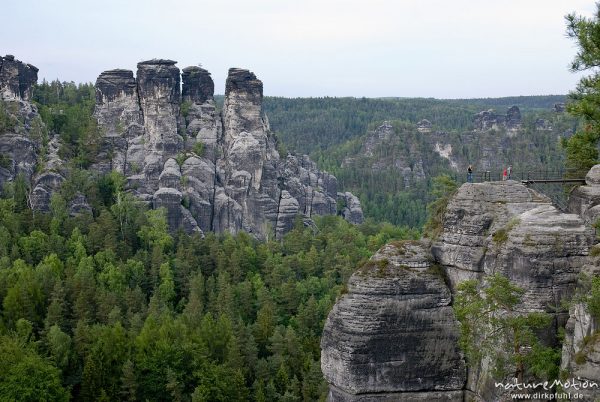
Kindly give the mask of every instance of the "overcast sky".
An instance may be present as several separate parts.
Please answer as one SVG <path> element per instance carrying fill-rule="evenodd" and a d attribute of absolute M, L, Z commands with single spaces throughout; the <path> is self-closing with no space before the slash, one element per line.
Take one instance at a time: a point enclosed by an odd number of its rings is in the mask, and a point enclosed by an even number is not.
<path fill-rule="evenodd" d="M 331 96 L 471 98 L 522 95 L 563 94 L 574 88 L 579 76 L 568 71 L 568 65 L 576 51 L 574 43 L 565 36 L 564 16 L 572 11 L 589 16 L 595 8 L 593 0 L 204 0 L 173 1 L 145 0 L 62 0 L 0 0 L 3 17 L 0 26 L 0 54 L 11 54 L 40 68 L 40 78 L 82 82 L 94 81 L 101 71 L 116 68 L 135 69 L 138 61 L 154 58 L 177 59 L 179 68 L 200 64 L 212 73 L 218 94 L 223 92 L 228 67 L 250 68 L 263 82 L 265 95 L 290 97 Z"/>

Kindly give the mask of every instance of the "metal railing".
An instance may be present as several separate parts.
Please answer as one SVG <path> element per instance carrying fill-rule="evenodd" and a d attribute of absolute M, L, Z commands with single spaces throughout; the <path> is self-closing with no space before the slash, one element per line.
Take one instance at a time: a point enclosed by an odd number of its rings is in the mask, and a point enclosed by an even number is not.
<path fill-rule="evenodd" d="M 558 183 L 565 183 L 574 182 L 572 183 L 584 182 L 587 171 L 572 169 L 561 169 L 553 170 L 548 169 L 544 170 L 528 170 L 512 171 L 509 177 L 507 174 L 507 179 L 520 181 L 526 184 L 539 182 Z M 475 171 L 471 174 L 472 182 L 476 183 L 480 182 L 499 181 L 504 180 L 503 169 L 490 169 L 482 171 Z M 468 182 L 468 175 L 466 172 L 463 174 L 453 173 L 453 178 L 458 184 Z"/>
<path fill-rule="evenodd" d="M 555 170 L 547 169 L 545 170 L 528 170 L 512 171 L 509 178 L 507 174 L 507 179 L 519 181 L 525 185 L 533 188 L 537 191 L 544 194 L 549 197 L 554 205 L 560 210 L 567 211 L 568 207 L 568 198 L 569 188 L 565 186 L 572 184 L 585 184 L 585 177 L 588 171 L 587 170 L 567 169 L 557 169 Z M 479 172 L 472 172 L 470 182 L 477 183 L 504 180 L 503 173 L 503 169 L 492 169 Z M 464 175 L 455 174 L 454 180 L 460 184 L 464 183 L 468 181 L 468 176 L 466 172 Z"/>

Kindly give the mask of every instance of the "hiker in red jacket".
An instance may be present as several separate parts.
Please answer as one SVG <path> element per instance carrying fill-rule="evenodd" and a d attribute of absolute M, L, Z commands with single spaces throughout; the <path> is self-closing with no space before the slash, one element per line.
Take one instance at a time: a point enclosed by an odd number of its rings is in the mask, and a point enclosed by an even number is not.
<path fill-rule="evenodd" d="M 507 171 L 506 166 L 503 171 L 503 179 L 501 180 L 506 181 L 507 179 Z"/>

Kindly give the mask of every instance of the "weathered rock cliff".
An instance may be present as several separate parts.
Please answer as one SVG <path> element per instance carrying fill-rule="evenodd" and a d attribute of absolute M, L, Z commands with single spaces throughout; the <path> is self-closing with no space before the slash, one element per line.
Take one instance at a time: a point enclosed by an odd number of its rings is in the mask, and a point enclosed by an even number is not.
<path fill-rule="evenodd" d="M 570 212 L 577 214 L 589 225 L 595 224 L 600 216 L 600 165 L 594 165 L 586 175 L 586 185 L 577 187 L 571 192 L 569 199 L 568 208 Z"/>
<path fill-rule="evenodd" d="M 449 302 L 457 284 L 468 279 L 483 281 L 487 275 L 500 273 L 525 290 L 518 312 L 548 312 L 554 316 L 554 322 L 544 335 L 545 342 L 556 343 L 558 328 L 565 326 L 569 314 L 559 306 L 573 297 L 580 272 L 589 260 L 588 253 L 593 240 L 593 232 L 577 215 L 560 213 L 545 196 L 515 181 L 463 184 L 450 200 L 445 212 L 439 238 L 429 248 L 423 244 L 390 244 L 381 249 L 366 266 L 358 270 L 349 281 L 347 294 L 336 303 L 327 320 L 322 339 L 322 370 L 330 386 L 329 399 L 333 401 L 426 400 L 471 400 L 490 402 L 510 398 L 493 384 L 507 379 L 494 378 L 492 369 L 486 361 L 479 367 L 470 367 L 466 376 L 463 360 L 457 348 L 457 325 Z M 591 373 L 597 365 L 597 355 L 592 352 L 585 365 L 575 367 L 572 372 L 588 379 L 596 378 Z M 439 264 L 441 277 L 434 276 L 428 265 Z M 569 326 L 577 328 L 576 318 L 572 316 Z M 566 355 L 574 355 L 578 349 L 571 348 Z M 437 325 L 429 325 L 429 319 L 433 317 Z"/>
<path fill-rule="evenodd" d="M 322 371 L 330 385 L 329 401 L 462 401 L 466 373 L 465 364 L 458 347 L 458 323 L 450 306 L 451 294 L 437 268 L 433 266 L 432 259 L 427 245 L 417 242 L 400 242 L 386 245 L 349 279 L 348 292 L 336 303 L 326 322 L 321 343 L 322 352 L 321 359 Z"/>
<path fill-rule="evenodd" d="M 432 251 L 435 257 L 444 267 L 452 287 L 466 279 L 480 279 L 489 274 L 500 273 L 525 290 L 522 302 L 516 309 L 523 313 L 544 311 L 553 314 L 555 318 L 553 327 L 545 336 L 548 342 L 553 342 L 557 335 L 557 328 L 564 325 L 568 314 L 560 309 L 562 301 L 569 301 L 574 293 L 579 273 L 587 261 L 588 252 L 593 240 L 593 232 L 577 215 L 560 213 L 551 203 L 547 197 L 515 181 L 464 184 L 449 202 L 443 220 L 443 230 L 438 241 L 433 244 Z M 481 368 L 472 368 L 467 386 L 477 400 L 492 401 L 501 399 L 500 389 L 494 387 L 494 380 L 491 370 L 485 363 Z"/>
<path fill-rule="evenodd" d="M 49 202 L 49 191 L 64 180 L 58 173 L 34 175 L 40 160 L 40 150 L 47 140 L 44 126 L 36 108 L 30 101 L 33 87 L 37 80 L 37 68 L 17 60 L 11 55 L 0 57 L 0 111 L 5 122 L 4 132 L 0 132 L 0 188 L 7 182 L 13 181 L 18 175 L 22 175 L 27 182 L 33 182 L 34 192 L 30 200 L 33 207 L 37 209 L 45 209 Z M 50 145 L 50 155 L 54 149 Z"/>
<path fill-rule="evenodd" d="M 227 79 L 225 103 L 222 113 L 218 112 L 213 98 L 214 84 L 209 72 L 199 67 L 186 67 L 182 73 L 172 60 L 155 59 L 138 63 L 136 76 L 129 70 L 116 69 L 102 72 L 96 82 L 96 104 L 94 115 L 103 134 L 92 169 L 97 174 L 105 174 L 113 170 L 123 173 L 127 180 L 126 188 L 153 208 L 165 208 L 171 230 L 182 229 L 186 232 L 223 231 L 235 232 L 245 230 L 260 238 L 273 234 L 280 236 L 291 228 L 297 215 L 303 216 L 308 225 L 312 215 L 337 214 L 337 180 L 331 175 L 322 171 L 306 156 L 287 155 L 282 159 L 277 150 L 277 140 L 271 132 L 262 111 L 263 90 L 261 81 L 250 71 L 232 68 Z M 48 212 L 52 193 L 60 188 L 68 174 L 65 162 L 59 156 L 59 138 L 49 138 L 35 106 L 31 102 L 33 86 L 37 79 L 37 68 L 8 56 L 0 58 L 0 97 L 2 110 L 10 124 L 0 135 L 0 186 L 22 174 L 31 187 L 30 207 Z M 358 199 L 348 192 L 339 196 L 345 207 L 342 212 L 349 221 L 359 223 L 363 218 Z M 69 205 L 72 213 L 90 210 L 84 196 L 78 193 Z"/>
<path fill-rule="evenodd" d="M 217 113 L 213 96 L 214 84 L 208 72 L 198 67 L 185 68 L 181 76 L 183 83 L 180 94 L 180 73 L 174 61 L 161 59 L 138 63 L 137 80 L 131 71 L 113 70 L 102 73 L 97 80 L 97 104 L 95 114 L 101 127 L 105 130 L 104 142 L 97 166 L 100 171 L 118 170 L 127 177 L 130 190 L 154 206 L 166 208 L 171 229 L 183 228 L 187 232 L 199 231 L 236 232 L 242 229 L 263 239 L 271 233 L 280 236 L 292 227 L 295 217 L 299 214 L 309 219 L 314 215 L 336 214 L 337 210 L 337 181 L 332 175 L 318 170 L 315 164 L 306 157 L 291 155 L 281 158 L 277 150 L 277 140 L 270 131 L 268 123 L 262 112 L 263 86 L 255 75 L 247 70 L 231 68 L 227 79 L 225 99 L 222 114 Z M 362 213 L 357 198 L 344 195 L 348 209 L 344 214 L 350 222 L 362 222 Z"/>

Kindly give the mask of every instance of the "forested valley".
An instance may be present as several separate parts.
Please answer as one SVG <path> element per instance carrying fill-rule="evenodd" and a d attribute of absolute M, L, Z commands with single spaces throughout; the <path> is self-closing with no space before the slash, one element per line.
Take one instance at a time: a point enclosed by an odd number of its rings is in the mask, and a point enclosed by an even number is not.
<path fill-rule="evenodd" d="M 458 182 L 465 182 L 467 166 L 472 164 L 477 172 L 488 171 L 498 179 L 503 169 L 509 165 L 520 174 L 543 171 L 560 171 L 566 168 L 562 142 L 570 138 L 580 125 L 579 119 L 569 115 L 563 111 L 566 95 L 453 100 L 390 98 L 382 99 L 328 98 L 289 99 L 265 97 L 265 109 L 272 127 L 289 151 L 309 154 L 324 169 L 334 174 L 344 191 L 351 191 L 360 198 L 365 215 L 379 221 L 420 228 L 427 219 L 426 205 L 433 201 L 431 194 L 434 177 L 447 173 Z M 476 124 L 477 113 L 490 110 L 500 116 L 513 106 L 519 107 L 522 115 L 518 129 L 510 130 L 502 126 L 483 129 Z M 391 125 L 393 133 L 383 138 L 377 130 L 385 120 Z M 426 120 L 432 124 L 426 131 L 419 130 L 419 122 Z M 440 151 L 451 150 L 450 159 L 441 157 Z M 559 193 L 565 190 L 558 187 L 550 190 Z M 409 175 L 402 171 L 409 168 Z"/>
<path fill-rule="evenodd" d="M 357 191 L 368 219 L 357 227 L 336 216 L 315 218 L 315 226 L 305 226 L 299 217 L 294 228 L 280 240 L 258 241 L 247 233 L 200 236 L 169 232 L 164 210 L 150 210 L 126 191 L 124 177 L 115 172 L 99 177 L 88 169 L 94 157 L 100 132 L 92 115 L 94 104 L 94 86 L 55 82 L 38 84 L 33 95 L 44 125 L 35 134 L 46 138 L 51 132 L 60 138 L 59 155 L 68 161 L 69 177 L 51 200 L 50 213 L 33 212 L 29 206 L 27 182 L 21 177 L 3 187 L 0 202 L 0 299 L 3 303 L 0 324 L 0 366 L 8 369 L 0 384 L 0 393 L 8 399 L 83 400 L 311 401 L 325 398 L 327 388 L 321 375 L 319 342 L 325 318 L 354 270 L 389 240 L 418 239 L 427 216 L 426 204 L 437 197 L 431 193 L 434 176 L 448 170 L 448 162 L 430 153 L 426 137 L 417 132 L 416 121 L 427 118 L 459 145 L 462 133 L 472 129 L 473 113 L 483 107 L 510 104 L 515 100 L 441 101 L 426 99 L 295 99 L 267 98 L 264 108 L 281 140 L 281 149 L 309 153 L 324 167 L 337 175 L 341 189 Z M 547 164 L 559 160 L 556 137 L 533 129 L 535 117 L 546 116 L 559 130 L 571 128 L 573 120 L 554 115 L 549 107 L 564 97 L 534 97 L 520 100 L 526 113 L 523 137 L 549 152 Z M 410 153 L 422 155 L 428 177 L 406 189 L 404 178 L 391 168 L 379 172 L 371 170 L 371 161 Z M 395 136 L 375 146 L 374 155 L 356 165 L 343 167 L 345 159 L 362 155 L 365 138 L 385 120 L 391 120 Z M 84 194 L 92 211 L 70 217 L 66 203 L 77 193 Z M 0 127 L 5 131 L 21 123 L 0 110 Z M 462 154 L 476 153 L 477 142 L 459 148 Z"/>

